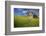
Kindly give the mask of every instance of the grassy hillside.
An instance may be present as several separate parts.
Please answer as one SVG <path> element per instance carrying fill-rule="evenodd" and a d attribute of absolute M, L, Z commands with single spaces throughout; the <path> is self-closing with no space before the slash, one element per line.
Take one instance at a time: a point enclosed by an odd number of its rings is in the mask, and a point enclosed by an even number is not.
<path fill-rule="evenodd" d="M 14 27 L 34 27 L 39 26 L 39 18 L 35 18 L 29 19 L 29 16 L 14 16 Z"/>

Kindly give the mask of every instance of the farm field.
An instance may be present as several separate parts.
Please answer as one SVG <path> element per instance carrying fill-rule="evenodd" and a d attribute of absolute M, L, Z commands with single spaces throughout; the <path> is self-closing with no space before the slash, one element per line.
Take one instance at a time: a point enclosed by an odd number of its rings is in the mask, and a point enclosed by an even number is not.
<path fill-rule="evenodd" d="M 39 18 L 35 18 L 29 19 L 29 16 L 14 16 L 14 27 L 38 27 L 39 25 Z"/>

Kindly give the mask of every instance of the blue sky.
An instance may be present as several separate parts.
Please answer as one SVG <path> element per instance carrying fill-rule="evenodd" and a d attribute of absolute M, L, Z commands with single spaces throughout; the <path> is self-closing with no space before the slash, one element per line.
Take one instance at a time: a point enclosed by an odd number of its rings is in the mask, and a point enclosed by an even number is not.
<path fill-rule="evenodd" d="M 26 16 L 28 14 L 25 14 L 29 11 L 33 12 L 33 16 L 34 14 L 39 15 L 39 9 L 34 9 L 22 8 L 14 8 L 14 15 L 17 16 Z"/>

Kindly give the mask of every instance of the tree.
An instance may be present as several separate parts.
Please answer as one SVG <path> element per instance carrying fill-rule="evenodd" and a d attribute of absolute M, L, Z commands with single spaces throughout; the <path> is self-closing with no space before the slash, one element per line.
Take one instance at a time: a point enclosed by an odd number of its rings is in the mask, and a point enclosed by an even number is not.
<path fill-rule="evenodd" d="M 29 9 L 26 14 L 28 15 L 26 16 L 30 16 L 33 15 L 31 11 Z"/>
<path fill-rule="evenodd" d="M 38 16 L 37 15 L 33 15 L 33 18 L 38 18 Z"/>

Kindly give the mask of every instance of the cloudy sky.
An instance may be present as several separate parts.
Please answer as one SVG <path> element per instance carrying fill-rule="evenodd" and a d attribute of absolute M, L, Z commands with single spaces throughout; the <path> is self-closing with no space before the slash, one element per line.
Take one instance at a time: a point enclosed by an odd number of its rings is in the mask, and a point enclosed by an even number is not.
<path fill-rule="evenodd" d="M 33 12 L 33 16 L 35 13 L 35 15 L 39 15 L 39 9 L 34 9 L 22 8 L 14 8 L 14 15 L 17 16 L 26 16 L 28 14 L 25 14 L 29 11 Z"/>

